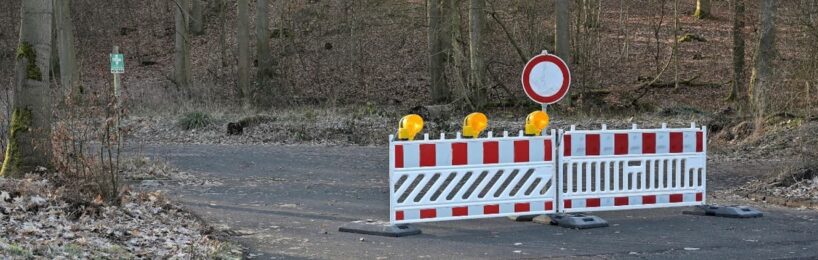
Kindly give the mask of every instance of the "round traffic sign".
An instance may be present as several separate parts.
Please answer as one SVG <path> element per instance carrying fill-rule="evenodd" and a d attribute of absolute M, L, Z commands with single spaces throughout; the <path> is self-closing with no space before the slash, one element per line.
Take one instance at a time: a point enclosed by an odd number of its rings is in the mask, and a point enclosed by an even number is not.
<path fill-rule="evenodd" d="M 549 54 L 542 54 L 534 57 L 525 65 L 522 76 L 522 84 L 526 94 L 535 102 L 543 104 L 552 104 L 557 102 L 565 96 L 570 88 L 571 78 L 570 72 L 565 62 L 557 56 Z"/>

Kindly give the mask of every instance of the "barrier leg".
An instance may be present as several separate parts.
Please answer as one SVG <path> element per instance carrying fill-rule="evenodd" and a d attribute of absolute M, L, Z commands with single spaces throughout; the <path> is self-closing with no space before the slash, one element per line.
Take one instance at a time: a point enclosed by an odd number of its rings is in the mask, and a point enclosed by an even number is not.
<path fill-rule="evenodd" d="M 684 211 L 683 214 L 695 215 L 708 216 L 725 217 L 732 218 L 755 218 L 762 217 L 763 213 L 753 208 L 746 206 L 740 206 L 736 205 L 726 206 L 702 205 L 700 206 L 696 206 L 696 211 Z"/>
<path fill-rule="evenodd" d="M 396 225 L 392 225 L 388 222 L 367 220 L 365 221 L 355 221 L 344 225 L 339 228 L 339 232 L 344 232 L 379 236 L 396 237 L 401 237 L 421 234 L 421 230 L 413 226 L 406 224 Z"/>
<path fill-rule="evenodd" d="M 578 213 L 569 213 L 567 214 L 562 214 L 544 215 L 538 216 L 533 219 L 533 222 L 554 225 L 567 228 L 578 229 L 585 229 L 605 227 L 609 226 L 607 221 L 597 216 Z"/>

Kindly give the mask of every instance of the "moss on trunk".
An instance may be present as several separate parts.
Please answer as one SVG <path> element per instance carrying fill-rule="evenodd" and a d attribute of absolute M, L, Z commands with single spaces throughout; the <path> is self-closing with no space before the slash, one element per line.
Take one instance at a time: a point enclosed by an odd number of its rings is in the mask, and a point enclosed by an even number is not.
<path fill-rule="evenodd" d="M 39 68 L 36 64 L 36 59 L 37 55 L 35 50 L 29 43 L 25 42 L 21 42 L 18 47 L 16 51 L 16 56 L 17 60 L 25 58 L 27 61 L 26 74 L 28 79 L 42 81 L 42 74 Z"/>
<path fill-rule="evenodd" d="M 3 162 L 2 169 L 0 172 L 0 176 L 11 177 L 18 177 L 23 173 L 20 171 L 22 159 L 22 153 L 20 150 L 20 146 L 18 143 L 18 136 L 22 133 L 28 132 L 32 122 L 32 113 L 30 109 L 24 108 L 18 108 L 13 111 L 12 119 L 10 123 L 8 143 Z"/>

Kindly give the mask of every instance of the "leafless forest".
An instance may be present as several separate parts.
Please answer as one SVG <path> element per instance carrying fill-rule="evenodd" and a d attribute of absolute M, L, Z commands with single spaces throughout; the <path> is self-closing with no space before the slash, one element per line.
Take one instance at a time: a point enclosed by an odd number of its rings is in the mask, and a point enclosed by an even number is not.
<path fill-rule="evenodd" d="M 545 1 L 521 0 L 155 0 L 4 0 L 0 6 L 0 143 L 5 152 L 2 176 L 20 178 L 42 167 L 61 173 L 58 182 L 83 187 L 70 195 L 82 200 L 121 204 L 127 177 L 119 176 L 126 161 L 119 153 L 128 142 L 303 143 L 381 145 L 403 114 L 420 113 L 430 122 L 429 131 L 456 131 L 463 116 L 476 110 L 486 113 L 498 129 L 520 127 L 524 115 L 540 106 L 526 98 L 519 80 L 525 62 L 545 50 L 568 61 L 573 78 L 569 96 L 549 109 L 556 125 L 610 123 L 621 126 L 631 123 L 685 122 L 692 119 L 711 126 L 711 149 L 725 158 L 781 158 L 799 161 L 798 165 L 772 174 L 748 189 L 788 186 L 817 178 L 818 116 L 818 2 L 810 0 L 776 1 L 725 0 L 567 0 Z M 125 56 L 125 70 L 118 90 L 109 68 L 109 55 L 116 46 Z"/>

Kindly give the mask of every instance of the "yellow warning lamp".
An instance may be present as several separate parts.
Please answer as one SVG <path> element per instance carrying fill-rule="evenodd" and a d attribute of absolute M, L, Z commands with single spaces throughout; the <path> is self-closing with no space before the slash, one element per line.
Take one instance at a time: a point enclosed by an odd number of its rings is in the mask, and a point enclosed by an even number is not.
<path fill-rule="evenodd" d="M 403 140 L 414 140 L 415 136 L 423 129 L 424 122 L 421 116 L 414 114 L 404 116 L 399 123 L 398 135 L 398 139 Z"/>
<path fill-rule="evenodd" d="M 549 116 L 546 112 L 542 111 L 534 111 L 527 116 L 525 126 L 525 134 L 531 136 L 540 135 L 543 130 L 549 125 L 550 120 Z"/>
<path fill-rule="evenodd" d="M 480 134 L 487 126 L 488 120 L 486 115 L 482 113 L 476 112 L 470 114 L 464 119 L 463 130 L 463 136 L 468 137 L 477 138 Z"/>

